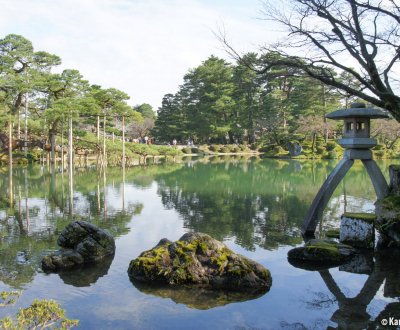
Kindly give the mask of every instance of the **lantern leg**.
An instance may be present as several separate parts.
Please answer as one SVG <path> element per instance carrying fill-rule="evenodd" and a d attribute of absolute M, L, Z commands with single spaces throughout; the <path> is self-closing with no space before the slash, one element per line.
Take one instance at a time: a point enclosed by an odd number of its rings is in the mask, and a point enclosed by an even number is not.
<path fill-rule="evenodd" d="M 364 159 L 363 161 L 362 159 L 363 164 L 366 169 L 368 174 L 370 177 L 374 187 L 374 189 L 379 200 L 385 197 L 386 197 L 389 191 L 389 188 L 385 178 L 384 177 L 380 169 L 377 165 L 375 161 L 371 159 L 367 160 L 368 159 Z"/>
<path fill-rule="evenodd" d="M 354 159 L 343 158 L 328 177 L 324 183 L 321 187 L 305 217 L 303 223 L 302 228 L 302 232 L 304 236 L 314 236 L 315 230 L 319 221 L 321 220 L 324 208 L 325 208 L 331 196 L 338 185 L 343 178 L 354 163 Z"/>

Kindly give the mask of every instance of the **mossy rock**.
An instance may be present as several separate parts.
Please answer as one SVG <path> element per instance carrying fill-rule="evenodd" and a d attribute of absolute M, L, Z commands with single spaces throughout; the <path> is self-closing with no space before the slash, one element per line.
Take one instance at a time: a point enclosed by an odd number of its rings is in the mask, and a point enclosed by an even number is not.
<path fill-rule="evenodd" d="M 325 232 L 325 237 L 329 238 L 333 238 L 338 239 L 340 238 L 340 229 L 330 229 Z"/>
<path fill-rule="evenodd" d="M 369 223 L 374 223 L 376 220 L 376 214 L 368 213 L 363 213 L 359 212 L 359 213 L 346 212 L 341 216 L 343 217 L 355 219 L 359 219 Z"/>
<path fill-rule="evenodd" d="M 243 256 L 237 254 L 232 251 L 224 244 L 205 234 L 199 233 L 186 233 L 177 242 L 172 242 L 167 239 L 163 239 L 152 249 L 142 253 L 135 259 L 130 262 L 128 273 L 132 281 L 169 285 L 198 285 L 212 288 L 239 291 L 251 289 L 255 292 L 267 292 L 273 282 L 269 271 L 261 265 Z"/>
<path fill-rule="evenodd" d="M 304 246 L 295 248 L 288 252 L 288 258 L 290 263 L 296 267 L 310 269 L 321 269 L 333 267 L 340 265 L 350 260 L 355 254 L 355 250 L 350 246 L 332 241 L 324 240 L 312 239 L 305 244 Z"/>

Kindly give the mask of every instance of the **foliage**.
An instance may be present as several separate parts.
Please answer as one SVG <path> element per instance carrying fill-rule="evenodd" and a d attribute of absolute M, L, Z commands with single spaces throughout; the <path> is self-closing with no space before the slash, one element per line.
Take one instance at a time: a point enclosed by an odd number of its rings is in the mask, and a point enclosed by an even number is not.
<path fill-rule="evenodd" d="M 60 306 L 60 304 L 53 300 L 39 300 L 35 299 L 31 305 L 24 309 L 20 309 L 16 316 L 16 321 L 9 317 L 6 317 L 0 320 L 2 329 L 6 330 L 29 329 L 43 329 L 47 328 L 56 329 L 69 329 L 79 324 L 79 320 L 72 320 L 65 317 L 65 311 Z"/>
<path fill-rule="evenodd" d="M 0 307 L 3 307 L 9 305 L 13 305 L 19 297 L 21 294 L 21 292 L 19 291 L 13 291 L 9 292 L 7 291 L 4 291 L 0 292 L 0 299 L 3 301 L 0 303 Z"/>
<path fill-rule="evenodd" d="M 210 57 L 199 66 L 189 71 L 184 77 L 184 81 L 177 93 L 165 95 L 152 132 L 158 140 L 170 142 L 174 139 L 184 141 L 190 138 L 196 143 L 212 143 L 229 144 L 241 142 L 252 143 L 261 139 L 268 143 L 285 145 L 288 134 L 309 126 L 304 122 L 318 118 L 318 123 L 323 122 L 323 130 L 317 133 L 327 136 L 333 132 L 327 130 L 330 125 L 325 123 L 324 115 L 340 105 L 339 100 L 342 96 L 333 88 L 329 88 L 297 70 L 280 67 L 264 74 L 258 75 L 242 62 L 250 62 L 255 65 L 260 65 L 276 55 L 272 54 L 259 55 L 254 53 L 245 54 L 243 61 L 239 61 L 236 65 L 232 65 L 214 56 Z M 306 115 L 308 120 L 299 121 Z"/>
<path fill-rule="evenodd" d="M 132 108 L 139 113 L 145 118 L 149 119 L 153 121 L 156 119 L 156 115 L 151 105 L 150 105 L 146 103 L 142 103 L 144 104 L 137 105 Z"/>

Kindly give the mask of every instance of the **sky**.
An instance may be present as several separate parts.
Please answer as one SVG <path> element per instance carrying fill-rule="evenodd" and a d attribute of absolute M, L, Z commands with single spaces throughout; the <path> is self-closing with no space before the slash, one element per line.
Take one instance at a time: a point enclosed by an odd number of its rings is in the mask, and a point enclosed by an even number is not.
<path fill-rule="evenodd" d="M 212 54 L 232 61 L 214 34 L 223 28 L 229 41 L 239 52 L 256 51 L 260 45 L 274 41 L 277 37 L 274 31 L 262 17 L 262 0 L 256 0 L 17 0 L 0 0 L 0 39 L 11 33 L 22 35 L 33 43 L 35 51 L 41 50 L 61 56 L 62 64 L 56 71 L 67 69 L 78 69 L 85 79 L 104 88 L 114 87 L 127 93 L 131 99 L 127 102 L 132 105 L 148 103 L 156 110 L 161 104 L 163 96 L 168 93 L 175 93 L 189 69 L 197 67 Z"/>

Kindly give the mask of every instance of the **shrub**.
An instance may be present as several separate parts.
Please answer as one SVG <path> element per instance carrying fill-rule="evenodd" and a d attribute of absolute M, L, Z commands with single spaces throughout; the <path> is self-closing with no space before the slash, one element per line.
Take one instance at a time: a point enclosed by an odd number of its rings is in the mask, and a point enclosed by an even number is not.
<path fill-rule="evenodd" d="M 332 151 L 333 150 L 337 147 L 337 143 L 334 141 L 328 141 L 326 146 L 326 150 L 328 151 Z"/>
<path fill-rule="evenodd" d="M 275 154 L 278 154 L 283 153 L 286 151 L 280 146 L 274 146 L 273 150 Z"/>
<path fill-rule="evenodd" d="M 210 145 L 209 148 L 210 151 L 217 152 L 219 151 L 220 147 L 219 145 Z"/>
<path fill-rule="evenodd" d="M 262 146 L 262 144 L 258 143 L 252 143 L 249 147 L 250 149 L 254 151 L 258 151 Z"/>
<path fill-rule="evenodd" d="M 219 150 L 220 153 L 229 153 L 230 151 L 229 147 L 227 146 L 222 146 Z"/>
<path fill-rule="evenodd" d="M 384 150 L 385 148 L 385 146 L 383 145 L 378 145 L 380 144 L 376 145 L 373 149 L 374 150 Z"/>
<path fill-rule="evenodd" d="M 325 158 L 330 159 L 337 159 L 338 157 L 338 156 L 336 152 L 337 151 L 331 150 L 333 151 L 328 151 L 328 152 Z"/>
<path fill-rule="evenodd" d="M 39 300 L 35 299 L 29 307 L 22 309 L 20 309 L 16 315 L 15 319 L 7 316 L 0 320 L 0 329 L 43 329 L 47 328 L 56 329 L 69 329 L 79 324 L 79 321 L 66 318 L 65 312 L 56 301 L 47 299 Z M 1 292 L 0 297 L 3 301 L 3 307 L 14 303 L 21 293 L 16 292 Z M 10 296 L 14 297 L 11 302 L 8 300 Z"/>
<path fill-rule="evenodd" d="M 317 154 L 320 155 L 324 154 L 325 150 L 326 151 L 325 147 L 321 146 L 317 146 L 316 151 Z"/>
<path fill-rule="evenodd" d="M 384 150 L 374 150 L 373 154 L 375 158 L 381 159 L 386 157 L 386 151 Z"/>
<path fill-rule="evenodd" d="M 190 147 L 186 147 L 182 149 L 182 152 L 185 154 L 192 154 L 192 149 Z"/>
<path fill-rule="evenodd" d="M 242 144 L 240 145 L 239 146 L 240 150 L 243 151 L 248 151 L 248 147 L 246 145 Z"/>
<path fill-rule="evenodd" d="M 240 150 L 239 146 L 235 145 L 229 145 L 228 147 L 230 151 L 230 152 L 235 153 L 239 152 Z"/>

